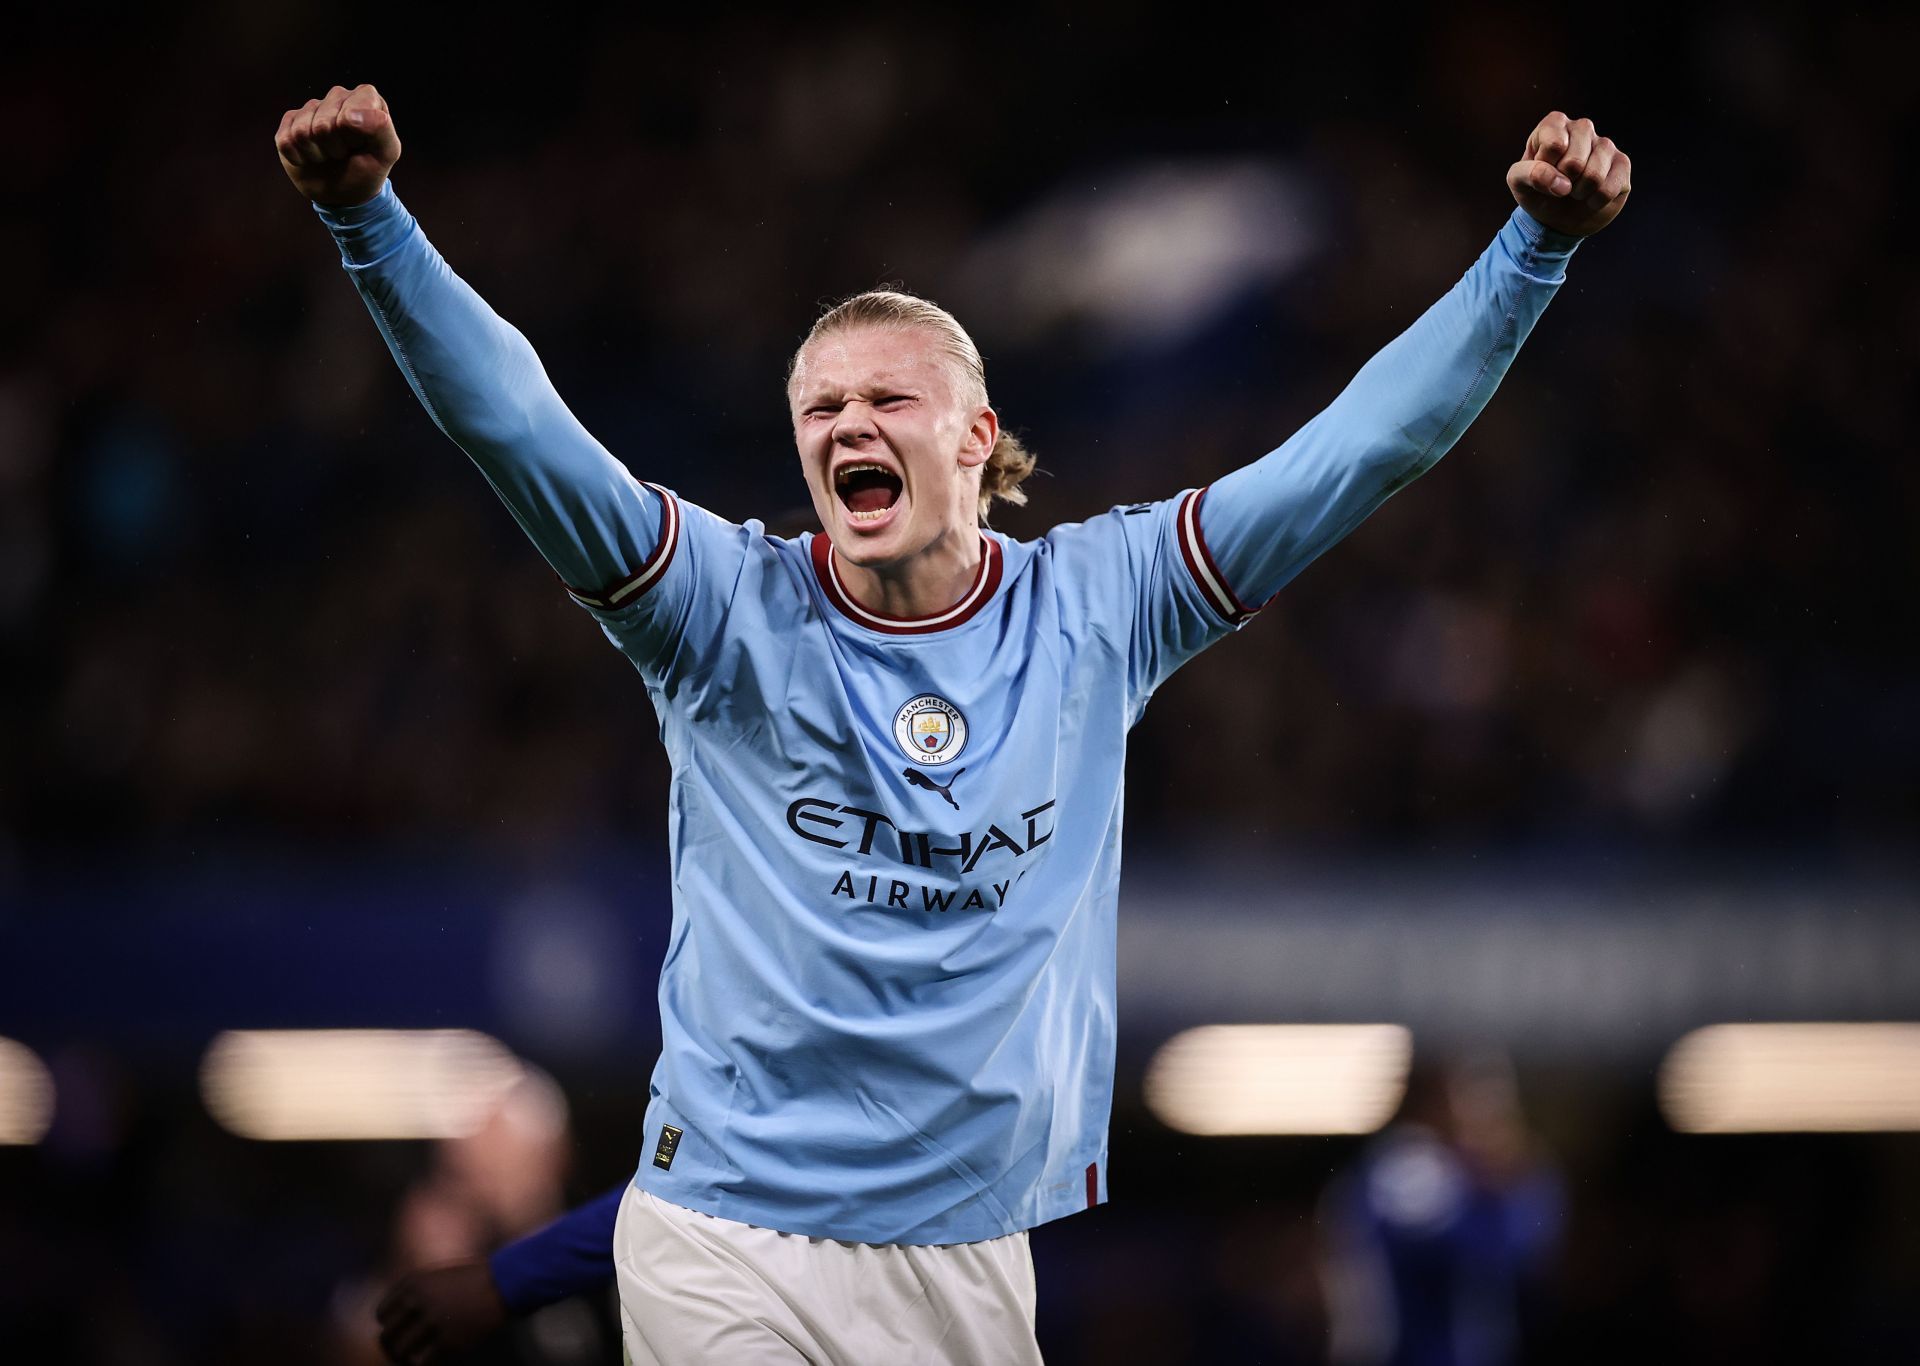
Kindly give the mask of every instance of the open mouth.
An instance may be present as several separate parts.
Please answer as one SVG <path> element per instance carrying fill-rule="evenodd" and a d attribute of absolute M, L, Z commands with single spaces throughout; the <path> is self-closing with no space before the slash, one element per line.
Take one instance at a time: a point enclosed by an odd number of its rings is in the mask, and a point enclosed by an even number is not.
<path fill-rule="evenodd" d="M 834 472 L 834 489 L 854 521 L 877 520 L 895 505 L 903 489 L 902 481 L 895 473 L 876 463 L 848 463 Z"/>

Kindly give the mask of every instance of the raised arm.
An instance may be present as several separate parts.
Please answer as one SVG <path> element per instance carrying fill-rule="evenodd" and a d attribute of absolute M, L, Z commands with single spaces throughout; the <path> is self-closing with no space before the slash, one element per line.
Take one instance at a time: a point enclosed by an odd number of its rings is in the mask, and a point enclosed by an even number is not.
<path fill-rule="evenodd" d="M 1485 406 L 1528 333 L 1557 290 L 1577 241 L 1605 226 L 1623 207 L 1631 187 L 1628 157 L 1595 133 L 1591 121 L 1554 113 L 1538 124 L 1507 178 L 1518 207 L 1485 252 L 1449 292 L 1366 364 L 1334 402 L 1273 453 L 1216 481 L 1199 503 L 1196 569 L 1216 607 L 1232 620 L 1244 620 L 1323 550 L 1336 543 L 1386 499 L 1438 462 Z"/>
<path fill-rule="evenodd" d="M 662 531 L 661 497 L 637 481 L 580 425 L 551 385 L 531 345 L 452 271 L 399 201 L 387 177 L 402 150 L 389 108 L 373 85 L 334 87 L 327 96 L 284 114 L 274 140 L 283 169 L 332 232 L 347 270 L 406 379 L 435 423 L 471 456 L 561 579 L 584 595 L 610 596 L 641 574 Z"/>

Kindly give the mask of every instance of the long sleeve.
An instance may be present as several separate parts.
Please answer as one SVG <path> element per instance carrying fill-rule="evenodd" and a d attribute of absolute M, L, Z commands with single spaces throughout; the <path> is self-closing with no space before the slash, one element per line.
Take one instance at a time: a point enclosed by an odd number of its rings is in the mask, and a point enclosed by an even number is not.
<path fill-rule="evenodd" d="M 602 594 L 640 570 L 663 534 L 662 496 L 639 482 L 585 430 L 558 395 L 527 338 L 500 317 L 446 264 L 386 182 L 376 198 L 352 209 L 315 209 L 339 246 L 343 262 L 407 381 L 435 423 L 473 459 L 557 574 L 580 594 Z"/>
<path fill-rule="evenodd" d="M 1425 472 L 1457 441 L 1490 398 L 1527 335 L 1560 285 L 1577 240 L 1549 231 L 1518 208 L 1493 241 L 1457 284 L 1410 327 L 1370 360 L 1335 401 L 1271 454 L 1216 481 L 1199 500 L 1197 573 L 1218 610 L 1231 621 L 1244 620 L 1317 556 L 1346 535 L 1389 496 Z"/>
<path fill-rule="evenodd" d="M 598 1290 L 612 1281 L 615 1274 L 612 1245 L 619 1207 L 627 1186 L 623 1183 L 539 1230 L 501 1248 L 489 1260 L 489 1270 L 509 1314 L 518 1317 L 573 1296 Z"/>

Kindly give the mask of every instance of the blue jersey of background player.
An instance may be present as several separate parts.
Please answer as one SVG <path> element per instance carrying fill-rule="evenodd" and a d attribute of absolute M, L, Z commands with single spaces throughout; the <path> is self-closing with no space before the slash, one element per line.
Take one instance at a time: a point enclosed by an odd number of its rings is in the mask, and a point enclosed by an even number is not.
<path fill-rule="evenodd" d="M 276 140 L 289 176 L 317 204 L 402 371 L 436 422 L 470 454 L 570 589 L 641 673 L 673 764 L 669 827 L 675 912 L 660 988 L 663 1038 L 636 1187 L 671 1205 L 766 1229 L 861 1244 L 948 1245 L 996 1239 L 1103 1199 L 1114 1043 L 1113 964 L 1124 741 L 1157 686 L 1444 453 L 1477 414 L 1560 281 L 1575 239 L 1609 222 L 1627 198 L 1628 162 L 1586 122 L 1549 115 L 1507 177 L 1520 208 L 1454 289 L 1368 364 L 1337 401 L 1275 452 L 1215 483 L 1016 543 L 984 527 L 990 497 L 1015 491 L 1025 462 L 1001 434 L 973 343 L 947 314 L 909 295 L 862 295 L 824 316 L 797 354 L 787 389 L 800 463 L 825 534 L 786 540 L 725 520 L 631 476 L 565 409 L 527 343 L 449 270 L 385 179 L 400 150 L 384 101 L 366 85 L 287 112 Z"/>

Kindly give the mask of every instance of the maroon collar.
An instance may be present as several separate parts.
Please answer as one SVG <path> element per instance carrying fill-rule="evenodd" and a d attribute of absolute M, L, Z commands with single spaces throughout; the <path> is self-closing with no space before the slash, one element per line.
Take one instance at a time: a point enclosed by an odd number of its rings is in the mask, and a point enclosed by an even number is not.
<path fill-rule="evenodd" d="M 823 533 L 814 533 L 810 549 L 813 566 L 825 596 L 845 617 L 869 629 L 890 634 L 922 634 L 954 628 L 971 619 L 995 593 L 1003 573 L 1002 553 L 995 540 L 983 534 L 981 565 L 971 586 L 956 603 L 942 611 L 922 617 L 898 617 L 876 612 L 857 603 L 838 574 L 830 539 Z"/>

